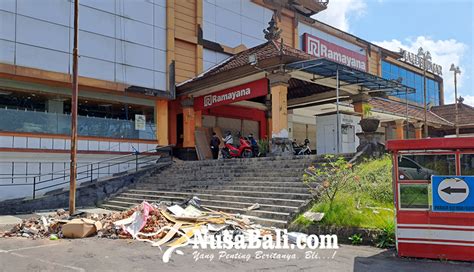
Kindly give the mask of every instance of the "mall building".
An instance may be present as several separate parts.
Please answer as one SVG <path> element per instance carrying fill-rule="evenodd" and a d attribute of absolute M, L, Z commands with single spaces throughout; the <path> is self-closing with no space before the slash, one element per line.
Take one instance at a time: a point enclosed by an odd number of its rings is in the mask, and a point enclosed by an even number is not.
<path fill-rule="evenodd" d="M 207 146 L 210 132 L 215 131 L 246 135 L 251 133 L 260 139 L 282 136 L 302 142 L 306 137 L 310 140 L 312 149 L 320 154 L 354 152 L 358 144 L 359 123 L 364 104 L 371 104 L 373 115 L 382 121 L 379 131 L 385 132 L 385 139 L 421 138 L 452 128 L 453 123 L 428 110 L 426 114 L 427 135 L 423 135 L 425 120 L 423 103 L 424 79 L 430 107 L 444 105 L 444 93 L 441 67 L 430 61 L 425 68 L 423 60 L 411 52 L 393 52 L 316 20 L 317 13 L 327 8 L 328 1 L 318 0 L 285 1 L 269 0 L 225 1 L 221 0 L 81 0 L 79 10 L 79 80 L 78 141 L 79 165 L 137 151 L 151 150 L 157 145 L 173 145 L 181 158 L 196 158 L 196 146 Z M 2 0 L 0 6 L 0 173 L 5 176 L 43 173 L 67 168 L 70 130 L 74 2 L 70 0 L 46 1 Z"/>

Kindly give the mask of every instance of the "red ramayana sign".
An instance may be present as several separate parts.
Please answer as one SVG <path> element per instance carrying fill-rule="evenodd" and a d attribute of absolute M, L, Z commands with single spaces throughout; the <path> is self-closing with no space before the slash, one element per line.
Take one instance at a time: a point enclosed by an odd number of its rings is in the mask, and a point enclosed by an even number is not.
<path fill-rule="evenodd" d="M 268 94 L 268 82 L 266 78 L 259 80 L 233 87 L 210 94 L 194 98 L 194 106 L 195 110 L 200 110 L 228 104 L 253 98 L 266 95 Z"/>
<path fill-rule="evenodd" d="M 309 54 L 313 55 L 319 58 L 325 58 L 335 62 L 343 64 L 352 68 L 364 71 L 367 71 L 367 59 L 366 55 L 360 53 L 355 51 L 350 50 L 333 43 L 314 36 L 307 33 L 305 33 L 303 37 L 304 39 L 304 51 Z"/>

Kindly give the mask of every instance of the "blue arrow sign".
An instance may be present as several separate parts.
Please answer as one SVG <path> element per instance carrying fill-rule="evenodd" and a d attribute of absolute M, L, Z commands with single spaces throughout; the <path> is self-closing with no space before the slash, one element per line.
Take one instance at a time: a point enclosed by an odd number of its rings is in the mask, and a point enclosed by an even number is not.
<path fill-rule="evenodd" d="M 432 210 L 439 212 L 474 212 L 474 176 L 432 176 L 431 182 L 432 188 Z"/>

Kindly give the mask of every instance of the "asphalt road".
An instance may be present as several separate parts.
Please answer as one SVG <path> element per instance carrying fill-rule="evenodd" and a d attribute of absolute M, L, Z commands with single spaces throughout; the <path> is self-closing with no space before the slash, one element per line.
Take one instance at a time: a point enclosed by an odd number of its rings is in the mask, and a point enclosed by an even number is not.
<path fill-rule="evenodd" d="M 342 245 L 336 250 L 316 250 L 312 252 L 312 258 L 306 258 L 307 251 L 295 250 L 290 252 L 276 251 L 265 251 L 260 255 L 255 250 L 239 251 L 234 250 L 223 253 L 218 250 L 194 250 L 189 246 L 183 250 L 184 255 L 172 254 L 169 263 L 163 263 L 163 251 L 144 242 L 125 240 L 116 240 L 93 238 L 70 240 L 65 239 L 56 241 L 44 240 L 32 240 L 21 238 L 0 239 L 0 271 L 128 271 L 207 271 L 355 271 L 381 271 L 386 272 L 397 271 L 470 271 L 474 271 L 474 263 L 452 262 L 399 258 L 395 257 L 394 251 L 387 251 L 371 247 Z M 278 257 L 271 254 L 282 254 Z M 195 260 L 198 256 L 203 258 Z"/>

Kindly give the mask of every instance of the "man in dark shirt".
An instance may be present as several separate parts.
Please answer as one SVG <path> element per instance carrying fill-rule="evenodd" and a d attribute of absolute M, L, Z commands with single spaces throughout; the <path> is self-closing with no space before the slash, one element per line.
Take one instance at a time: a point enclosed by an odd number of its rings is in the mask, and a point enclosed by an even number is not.
<path fill-rule="evenodd" d="M 217 136 L 215 132 L 213 132 L 212 135 L 210 143 L 210 146 L 212 154 L 213 159 L 218 159 L 218 155 L 219 151 L 220 140 Z"/>

